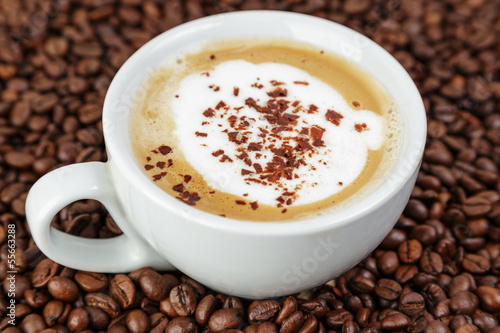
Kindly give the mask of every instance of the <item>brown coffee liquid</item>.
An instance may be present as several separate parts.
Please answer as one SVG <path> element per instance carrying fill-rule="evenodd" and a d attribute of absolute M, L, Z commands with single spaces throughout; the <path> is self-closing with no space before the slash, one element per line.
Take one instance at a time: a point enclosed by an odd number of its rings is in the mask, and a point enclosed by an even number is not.
<path fill-rule="evenodd" d="M 211 44 L 193 53 L 181 54 L 167 65 L 158 67 L 144 83 L 141 95 L 133 106 L 130 122 L 130 137 L 133 150 L 139 166 L 152 181 L 167 193 L 197 208 L 210 213 L 236 219 L 256 221 L 274 221 L 297 220 L 328 213 L 357 201 L 371 192 L 383 181 L 385 173 L 390 170 L 399 150 L 399 117 L 390 97 L 380 84 L 356 66 L 343 59 L 306 44 L 281 40 L 243 39 L 245 40 L 226 40 Z M 290 65 L 305 71 L 333 87 L 357 110 L 370 110 L 384 117 L 386 138 L 382 148 L 374 151 L 370 150 L 366 165 L 357 179 L 340 192 L 314 203 L 296 206 L 280 207 L 259 204 L 241 203 L 246 198 L 216 191 L 209 186 L 204 179 L 185 159 L 182 152 L 178 149 L 175 134 L 175 124 L 172 118 L 164 116 L 166 109 L 168 116 L 169 105 L 181 80 L 190 74 L 209 71 L 221 63 L 230 60 L 245 60 L 255 64 L 273 62 Z M 318 182 L 324 177 L 329 175 L 318 175 Z M 154 166 L 149 171 L 147 166 Z"/>

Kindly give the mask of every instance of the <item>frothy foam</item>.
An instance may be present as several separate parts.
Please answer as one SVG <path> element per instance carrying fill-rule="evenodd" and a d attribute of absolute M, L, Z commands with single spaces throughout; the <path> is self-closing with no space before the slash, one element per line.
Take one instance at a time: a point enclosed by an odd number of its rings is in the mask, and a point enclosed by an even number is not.
<path fill-rule="evenodd" d="M 384 119 L 373 111 L 353 109 L 335 89 L 301 70 L 285 64 L 273 63 L 254 64 L 240 59 L 221 63 L 211 71 L 192 74 L 183 79 L 174 95 L 171 105 L 176 128 L 175 134 L 184 157 L 214 190 L 240 196 L 246 200 L 274 206 L 293 206 L 311 203 L 327 198 L 347 187 L 359 176 L 366 164 L 369 150 L 380 149 L 384 141 Z"/>

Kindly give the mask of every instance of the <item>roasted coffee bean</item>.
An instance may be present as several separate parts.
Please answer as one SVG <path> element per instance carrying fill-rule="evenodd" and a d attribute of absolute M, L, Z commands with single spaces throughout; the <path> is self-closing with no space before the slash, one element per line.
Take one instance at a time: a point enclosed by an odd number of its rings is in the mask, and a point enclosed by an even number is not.
<path fill-rule="evenodd" d="M 289 317 L 290 315 L 298 310 L 298 303 L 295 297 L 291 296 L 290 296 L 285 299 L 283 305 L 279 311 L 275 320 L 276 325 L 281 325 L 285 319 Z M 273 304 L 274 307 L 277 304 Z"/>
<path fill-rule="evenodd" d="M 129 312 L 126 319 L 126 325 L 129 332 L 134 333 L 141 333 L 148 332 L 150 327 L 150 323 L 148 315 L 143 311 L 139 309 L 134 309 Z"/>
<path fill-rule="evenodd" d="M 216 310 L 218 305 L 217 300 L 213 295 L 209 294 L 204 297 L 198 304 L 195 313 L 195 320 L 199 325 L 204 326 L 207 324 L 210 317 Z"/>
<path fill-rule="evenodd" d="M 211 331 L 216 333 L 224 331 L 230 329 L 239 329 L 243 326 L 243 321 L 238 310 L 234 309 L 222 309 L 215 311 L 212 315 L 209 320 L 208 325 Z"/>
<path fill-rule="evenodd" d="M 196 297 L 193 289 L 188 285 L 183 283 L 178 286 L 174 287 L 170 292 L 170 301 L 177 314 L 181 316 L 189 316 L 195 313 L 196 309 L 197 303 Z"/>
<path fill-rule="evenodd" d="M 79 271 L 75 273 L 74 278 L 75 282 L 86 292 L 94 292 L 102 290 L 108 287 L 108 279 L 105 274 L 90 272 L 83 271 Z"/>
<path fill-rule="evenodd" d="M 449 328 L 449 327 L 439 320 L 434 320 L 430 322 L 429 322 L 425 330 L 425 332 L 432 333 L 451 333 L 451 331 Z"/>
<path fill-rule="evenodd" d="M 450 310 L 454 313 L 459 314 L 465 314 L 470 315 L 477 309 L 479 304 L 479 300 L 477 296 L 471 292 L 467 291 L 460 291 L 450 299 L 449 306 Z"/>
<path fill-rule="evenodd" d="M 346 320 L 352 320 L 355 318 L 354 317 L 351 313 L 344 309 L 336 309 L 338 310 L 333 310 L 326 313 L 325 318 L 326 322 L 325 322 L 328 328 L 335 330 L 341 329 L 341 328 L 343 324 Z"/>
<path fill-rule="evenodd" d="M 467 271 L 474 274 L 483 274 L 487 272 L 491 267 L 489 260 L 479 255 L 473 254 L 466 254 L 462 262 L 462 267 Z"/>
<path fill-rule="evenodd" d="M 151 269 L 149 269 L 140 274 L 139 282 L 141 289 L 147 297 L 155 301 L 161 301 L 165 299 L 171 291 L 171 287 L 163 276 Z"/>
<path fill-rule="evenodd" d="M 84 307 L 84 309 L 88 312 L 89 316 L 89 325 L 91 329 L 96 330 L 103 330 L 107 328 L 110 322 L 110 319 L 108 315 L 102 310 L 94 307 L 88 306 Z"/>
<path fill-rule="evenodd" d="M 409 264 L 413 264 L 417 262 L 420 258 L 422 254 L 422 245 L 417 239 L 414 239 L 403 242 L 398 248 L 398 255 L 399 259 L 402 263 Z"/>
<path fill-rule="evenodd" d="M 440 255 L 435 252 L 426 250 L 422 253 L 422 257 L 420 259 L 419 263 L 421 268 L 423 272 L 434 275 L 436 275 L 442 272 L 444 267 L 443 262 L 443 261 Z"/>
<path fill-rule="evenodd" d="M 484 312 L 480 310 L 476 310 L 473 315 L 472 317 L 474 325 L 475 325 L 479 328 L 481 332 L 489 332 L 494 329 L 498 327 L 499 327 L 499 323 L 497 319 L 492 315 L 488 313 Z"/>
<path fill-rule="evenodd" d="M 412 280 L 414 276 L 418 273 L 418 267 L 415 265 L 401 265 L 396 271 L 394 275 L 396 281 L 401 284 L 404 284 Z"/>
<path fill-rule="evenodd" d="M 304 321 L 304 315 L 302 311 L 296 311 L 286 318 L 281 325 L 280 332 L 281 333 L 296 333 L 301 328 Z"/>
<path fill-rule="evenodd" d="M 376 285 L 375 290 L 376 295 L 383 299 L 391 301 L 394 300 L 398 299 L 399 296 L 402 290 L 402 289 L 401 285 L 397 282 L 393 280 L 383 278 L 383 279 L 378 280 Z"/>
<path fill-rule="evenodd" d="M 194 319 L 189 317 L 179 317 L 172 319 L 167 325 L 165 329 L 165 333 L 198 333 L 199 331 L 198 327 Z"/>
<path fill-rule="evenodd" d="M 398 248 L 401 244 L 407 240 L 407 236 L 406 232 L 396 228 L 393 228 L 385 238 L 380 245 L 381 248 L 388 250 L 394 250 Z"/>
<path fill-rule="evenodd" d="M 67 324 L 69 329 L 74 332 L 79 332 L 84 330 L 88 328 L 90 321 L 90 317 L 88 313 L 85 309 L 81 308 L 76 308 L 71 311 L 69 315 Z"/>
<path fill-rule="evenodd" d="M 155 333 L 163 333 L 168 323 L 168 318 L 162 313 L 159 313 L 159 312 L 149 316 L 150 324 L 150 331 L 148 332 Z"/>
<path fill-rule="evenodd" d="M 100 309 L 107 313 L 111 318 L 116 318 L 120 313 L 120 308 L 118 303 L 110 296 L 99 292 L 97 293 L 88 293 L 84 298 L 85 303 L 89 306 L 92 306 Z"/>
<path fill-rule="evenodd" d="M 480 331 L 478 327 L 472 324 L 465 324 L 457 329 L 456 331 L 455 329 L 455 333 L 480 333 Z"/>
<path fill-rule="evenodd" d="M 44 307 L 50 300 L 51 298 L 48 292 L 44 289 L 39 290 L 33 289 L 29 289 L 24 292 L 24 297 L 28 305 L 33 308 L 36 309 Z"/>
<path fill-rule="evenodd" d="M 321 319 L 326 313 L 329 309 L 327 304 L 325 300 L 323 299 L 315 299 L 313 300 L 307 301 L 301 304 L 300 307 L 301 311 L 305 313 L 313 316 L 317 318 L 317 319 Z"/>
<path fill-rule="evenodd" d="M 51 278 L 47 285 L 48 289 L 51 295 L 56 299 L 66 302 L 74 302 L 78 297 L 78 288 L 76 284 L 71 280 L 64 277 L 56 276 Z"/>
<path fill-rule="evenodd" d="M 118 274 L 113 277 L 110 283 L 109 291 L 111 296 L 119 303 L 122 309 L 128 309 L 135 303 L 136 299 L 136 288 L 134 284 L 131 279 L 127 276 L 122 274 Z"/>
<path fill-rule="evenodd" d="M 273 323 L 268 321 L 269 322 L 265 322 L 259 325 L 257 329 L 257 333 L 277 333 L 278 331 L 277 325 Z"/>
<path fill-rule="evenodd" d="M 33 314 L 35 313 L 27 315 L 21 322 L 20 325 L 22 332 L 31 333 L 37 333 L 45 329 L 46 325 L 43 319 L 39 314 Z"/>
<path fill-rule="evenodd" d="M 410 317 L 422 311 L 425 307 L 425 301 L 421 294 L 414 292 L 410 292 L 401 296 L 399 302 L 399 310 L 406 315 Z"/>
<path fill-rule="evenodd" d="M 385 317 L 381 322 L 381 326 L 383 330 L 393 331 L 398 330 L 404 330 L 409 326 L 411 322 L 409 317 L 401 313 L 394 313 Z"/>
<path fill-rule="evenodd" d="M 377 262 L 378 266 L 379 269 L 382 274 L 390 276 L 390 275 L 394 274 L 397 269 L 399 266 L 399 262 L 397 253 L 393 251 L 386 251 L 383 255 L 379 257 Z"/>
<path fill-rule="evenodd" d="M 278 314 L 280 310 L 280 306 L 278 302 L 274 300 L 268 300 L 262 301 L 258 300 L 251 303 L 248 308 L 248 319 L 251 324 L 260 324 L 265 321 L 272 321 Z"/>
<path fill-rule="evenodd" d="M 222 308 L 225 309 L 232 308 L 238 310 L 242 318 L 245 312 L 245 308 L 242 302 L 239 298 L 231 296 L 227 296 L 222 305 Z"/>
<path fill-rule="evenodd" d="M 475 292 L 479 299 L 482 309 L 487 311 L 493 313 L 500 311 L 500 290 L 496 288 L 489 286 L 479 286 Z"/>

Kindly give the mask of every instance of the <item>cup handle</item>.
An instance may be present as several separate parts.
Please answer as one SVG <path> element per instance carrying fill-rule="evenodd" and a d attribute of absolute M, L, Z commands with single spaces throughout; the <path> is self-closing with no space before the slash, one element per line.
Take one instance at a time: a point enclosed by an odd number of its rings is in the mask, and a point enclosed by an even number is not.
<path fill-rule="evenodd" d="M 73 164 L 59 168 L 41 177 L 32 187 L 26 200 L 26 215 L 33 239 L 41 251 L 54 261 L 71 268 L 89 271 L 115 273 L 132 271 L 147 265 L 159 270 L 170 270 L 175 269 L 172 265 L 158 254 L 136 231 L 132 229 L 118 200 L 108 175 L 108 169 L 106 163 L 98 162 L 87 162 L 89 163 Z M 81 199 L 93 199 L 101 202 L 124 233 L 114 238 L 104 239 L 90 239 L 67 234 L 49 226 L 53 218 L 64 206 Z"/>

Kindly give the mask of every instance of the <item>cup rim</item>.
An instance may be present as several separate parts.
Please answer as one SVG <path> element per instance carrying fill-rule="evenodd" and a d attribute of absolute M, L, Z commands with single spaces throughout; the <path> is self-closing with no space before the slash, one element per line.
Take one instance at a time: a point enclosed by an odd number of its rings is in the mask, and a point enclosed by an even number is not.
<path fill-rule="evenodd" d="M 190 221 L 215 229 L 224 229 L 229 232 L 251 234 L 263 236 L 308 234 L 320 232 L 349 223 L 372 213 L 378 207 L 390 200 L 404 187 L 420 164 L 426 140 L 426 114 L 422 99 L 412 79 L 403 67 L 385 49 L 361 34 L 347 27 L 328 20 L 304 14 L 269 10 L 253 10 L 218 14 L 201 18 L 179 25 L 160 34 L 145 44 L 128 59 L 117 72 L 107 91 L 103 107 L 103 129 L 108 156 L 119 168 L 128 181 L 134 184 L 140 184 L 143 194 L 153 201 L 172 210 L 189 211 Z M 415 157 L 411 159 L 403 159 L 403 146 L 393 167 L 393 173 L 400 176 L 396 184 L 383 183 L 360 200 L 338 211 L 301 220 L 291 221 L 245 221 L 214 215 L 184 204 L 163 191 L 147 178 L 140 168 L 134 157 L 127 153 L 123 143 L 116 133 L 114 125 L 110 122 L 116 120 L 108 115 L 114 107 L 113 101 L 123 96 L 120 92 L 132 68 L 137 65 L 147 52 L 153 52 L 159 45 L 167 40 L 189 34 L 221 24 L 237 24 L 255 19 L 257 14 L 259 20 L 273 21 L 283 25 L 290 21 L 298 22 L 325 30 L 330 30 L 334 33 L 346 36 L 350 39 L 357 38 L 365 43 L 366 51 L 391 69 L 391 74 L 399 76 L 400 86 L 410 97 L 406 106 L 414 112 L 409 137 L 404 140 L 409 144 L 404 151 L 411 151 Z M 128 133 L 129 121 L 127 116 L 126 127 Z M 381 81 L 376 76 L 374 80 Z"/>

